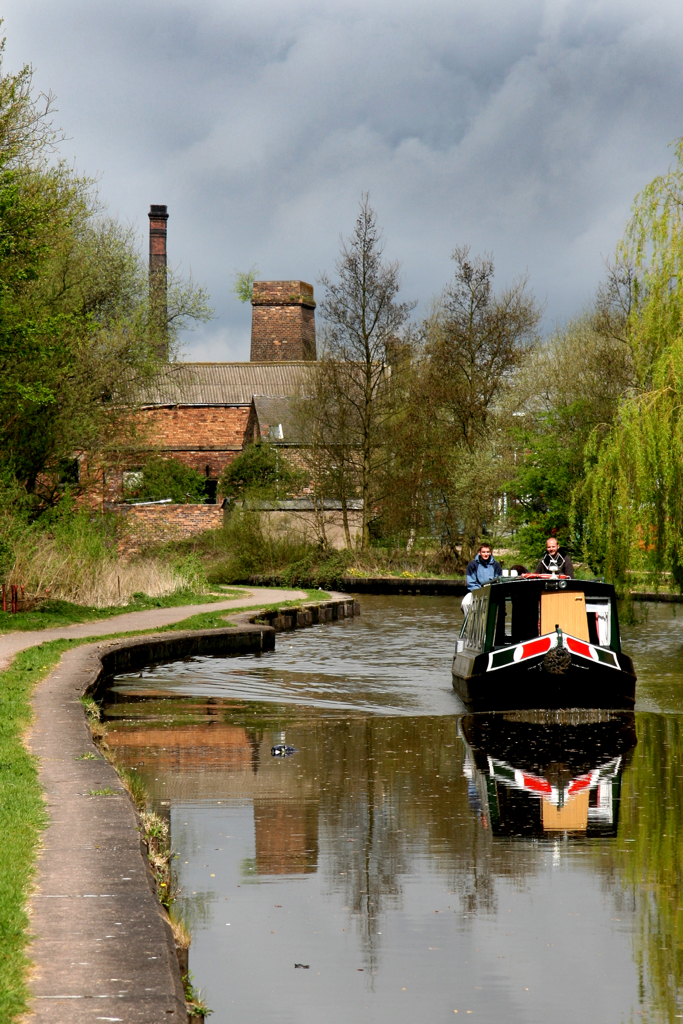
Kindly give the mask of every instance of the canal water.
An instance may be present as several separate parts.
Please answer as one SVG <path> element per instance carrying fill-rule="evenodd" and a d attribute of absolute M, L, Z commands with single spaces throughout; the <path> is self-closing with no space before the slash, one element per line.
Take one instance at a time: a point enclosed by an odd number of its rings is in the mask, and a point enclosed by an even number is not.
<path fill-rule="evenodd" d="M 362 597 L 362 616 L 277 636 L 277 651 L 257 657 L 197 658 L 115 679 L 105 698 L 106 737 L 120 761 L 143 777 L 157 810 L 170 821 L 182 907 L 193 934 L 189 968 L 214 1013 L 211 1024 L 358 1024 L 408 1024 L 467 1019 L 485 1024 L 561 1024 L 683 1020 L 683 612 L 674 605 L 637 605 L 634 622 L 622 623 L 623 647 L 634 659 L 639 677 L 636 714 L 564 713 L 464 716 L 451 685 L 450 664 L 460 619 L 459 602 L 450 598 Z M 272 756 L 272 747 L 293 747 L 290 756 Z"/>

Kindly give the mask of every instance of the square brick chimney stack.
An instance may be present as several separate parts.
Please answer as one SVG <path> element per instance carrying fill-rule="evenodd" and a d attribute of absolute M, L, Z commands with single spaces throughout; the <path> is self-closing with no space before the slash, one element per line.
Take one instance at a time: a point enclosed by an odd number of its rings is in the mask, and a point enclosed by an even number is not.
<path fill-rule="evenodd" d="M 316 359 L 316 349 L 313 288 L 310 284 L 300 281 L 255 281 L 253 287 L 252 307 L 251 362 L 267 362 L 305 360 L 312 361 Z"/>
<path fill-rule="evenodd" d="M 149 238 L 149 280 L 151 311 L 151 317 L 154 333 L 154 345 L 160 359 L 168 359 L 167 291 L 167 222 L 169 217 L 166 205 L 151 204 L 148 216 L 150 221 Z"/>

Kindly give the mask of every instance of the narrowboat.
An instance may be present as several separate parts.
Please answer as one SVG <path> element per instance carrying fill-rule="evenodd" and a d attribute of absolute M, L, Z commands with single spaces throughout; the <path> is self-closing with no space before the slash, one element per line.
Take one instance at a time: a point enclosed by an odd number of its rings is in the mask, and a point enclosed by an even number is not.
<path fill-rule="evenodd" d="M 634 712 L 598 710 L 550 711 L 546 710 L 467 715 L 459 721 L 459 733 L 467 748 L 462 770 L 468 781 L 468 800 L 472 809 L 495 835 L 553 837 L 559 833 L 612 836 L 617 833 L 623 772 L 629 765 L 637 741 Z"/>
<path fill-rule="evenodd" d="M 621 651 L 615 587 L 600 581 L 576 580 L 557 575 L 525 574 L 515 578 L 502 577 L 473 592 L 472 601 L 457 643 L 452 665 L 453 687 L 469 711 L 578 708 L 633 709 L 636 678 L 631 659 Z"/>

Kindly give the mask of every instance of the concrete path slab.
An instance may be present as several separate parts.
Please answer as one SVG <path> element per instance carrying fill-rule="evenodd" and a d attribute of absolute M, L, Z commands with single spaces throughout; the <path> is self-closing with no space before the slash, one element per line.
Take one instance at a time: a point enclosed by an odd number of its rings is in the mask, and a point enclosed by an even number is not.
<path fill-rule="evenodd" d="M 45 1024 L 95 1024 L 99 1021 L 119 1021 L 125 1024 L 186 1024 L 187 1016 L 170 927 L 154 893 L 153 884 L 141 846 L 136 813 L 114 769 L 95 749 L 79 699 L 85 679 L 98 673 L 97 647 L 89 646 L 67 652 L 56 669 L 38 688 L 34 698 L 35 720 L 29 735 L 29 748 L 40 758 L 40 777 L 46 796 L 50 825 L 44 836 L 42 854 L 39 860 L 39 885 L 32 897 L 31 926 L 36 936 L 30 951 L 36 968 L 32 978 L 32 1020 Z M 114 796 L 91 795 L 93 790 L 113 790 Z M 78 760 L 80 754 L 96 754 L 97 760 Z"/>
<path fill-rule="evenodd" d="M 63 627 L 35 631 L 13 632 L 0 635 L 0 671 L 7 668 L 16 654 L 35 645 L 57 639 L 97 636 L 140 630 L 152 630 L 181 621 L 196 614 L 232 610 L 293 600 L 305 600 L 307 596 L 305 591 L 269 588 L 249 588 L 243 597 L 206 604 L 198 604 L 125 613 L 106 619 Z"/>

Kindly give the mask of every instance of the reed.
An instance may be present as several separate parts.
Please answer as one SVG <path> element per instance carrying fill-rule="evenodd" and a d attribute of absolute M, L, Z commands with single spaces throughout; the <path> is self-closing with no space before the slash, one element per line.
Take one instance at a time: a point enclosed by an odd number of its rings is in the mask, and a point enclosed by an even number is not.
<path fill-rule="evenodd" d="M 134 595 L 142 593 L 152 598 L 163 597 L 181 591 L 202 590 L 206 582 L 200 558 L 192 554 L 170 558 L 158 554 L 127 561 L 118 555 L 122 527 L 119 521 L 111 517 L 67 509 L 54 515 L 51 520 L 27 524 L 5 518 L 0 521 L 0 544 L 3 556 L 0 576 L 6 585 L 17 584 L 24 588 L 24 597 L 40 600 L 47 598 L 98 608 L 128 605 Z"/>

